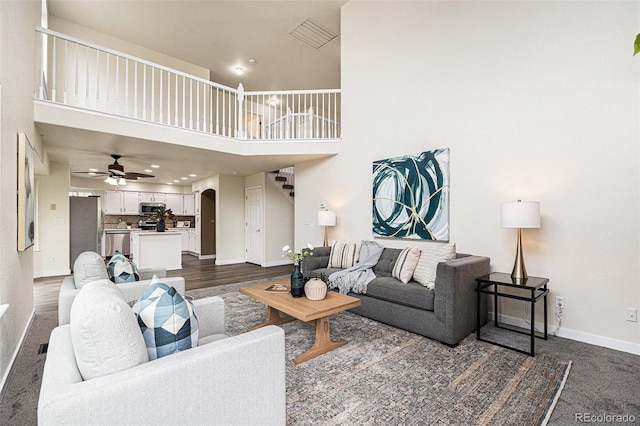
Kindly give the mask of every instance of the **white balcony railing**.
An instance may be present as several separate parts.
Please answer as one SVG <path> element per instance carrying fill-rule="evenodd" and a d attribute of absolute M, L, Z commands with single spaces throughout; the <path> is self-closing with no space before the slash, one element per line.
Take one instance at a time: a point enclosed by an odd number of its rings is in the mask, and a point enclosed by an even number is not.
<path fill-rule="evenodd" d="M 37 99 L 73 107 L 240 140 L 333 140 L 341 138 L 340 114 L 340 90 L 276 91 L 245 92 L 241 83 L 237 89 L 219 84 L 176 70 L 46 29 L 36 28 L 42 40 L 41 76 Z"/>

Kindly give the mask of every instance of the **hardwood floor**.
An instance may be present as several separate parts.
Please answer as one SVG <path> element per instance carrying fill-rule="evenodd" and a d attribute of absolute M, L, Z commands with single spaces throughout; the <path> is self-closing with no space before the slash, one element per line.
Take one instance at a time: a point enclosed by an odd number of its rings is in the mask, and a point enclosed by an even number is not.
<path fill-rule="evenodd" d="M 248 263 L 228 265 L 215 265 L 215 259 L 201 260 L 194 256 L 183 253 L 182 260 L 182 270 L 167 271 L 167 276 L 181 276 L 185 278 L 186 290 L 190 290 L 267 278 L 273 278 L 291 274 L 292 265 L 285 265 L 270 267 L 263 267 Z M 57 312 L 57 304 L 59 288 L 64 276 L 51 277 L 34 279 L 34 301 L 36 313 Z"/>

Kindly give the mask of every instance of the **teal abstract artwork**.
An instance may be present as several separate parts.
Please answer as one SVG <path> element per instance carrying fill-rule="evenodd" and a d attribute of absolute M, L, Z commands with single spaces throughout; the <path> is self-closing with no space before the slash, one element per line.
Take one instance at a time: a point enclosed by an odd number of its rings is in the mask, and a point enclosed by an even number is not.
<path fill-rule="evenodd" d="M 373 236 L 380 237 L 418 239 L 440 241 L 449 241 L 449 148 L 435 150 L 376 161 L 373 164 Z"/>

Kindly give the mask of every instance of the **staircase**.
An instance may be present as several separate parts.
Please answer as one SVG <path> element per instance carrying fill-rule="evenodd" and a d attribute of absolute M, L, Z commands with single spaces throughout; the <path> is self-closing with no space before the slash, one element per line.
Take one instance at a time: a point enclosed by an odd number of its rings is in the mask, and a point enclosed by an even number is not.
<path fill-rule="evenodd" d="M 294 167 L 288 167 L 273 171 L 269 175 L 276 185 L 277 186 L 282 188 L 281 191 L 287 195 L 292 198 L 295 196 L 294 187 Z"/>

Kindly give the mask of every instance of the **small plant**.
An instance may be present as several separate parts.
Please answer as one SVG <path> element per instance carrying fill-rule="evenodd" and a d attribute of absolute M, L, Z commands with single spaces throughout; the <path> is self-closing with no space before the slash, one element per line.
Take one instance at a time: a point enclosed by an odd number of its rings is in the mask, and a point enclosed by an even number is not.
<path fill-rule="evenodd" d="M 300 261 L 301 261 L 305 258 L 313 255 L 312 251 L 314 248 L 311 244 L 307 244 L 308 251 L 297 252 L 293 252 L 287 244 L 281 249 L 284 253 L 282 256 L 283 258 L 286 257 L 293 261 L 295 265 L 298 265 Z"/>
<path fill-rule="evenodd" d="M 634 44 L 634 56 L 638 53 L 640 52 L 640 35 L 639 33 L 636 37 Z"/>
<path fill-rule="evenodd" d="M 164 209 L 158 209 L 156 213 L 156 218 L 158 222 L 165 222 L 166 219 L 173 220 L 174 220 L 175 216 L 170 208 L 166 210 Z"/>

